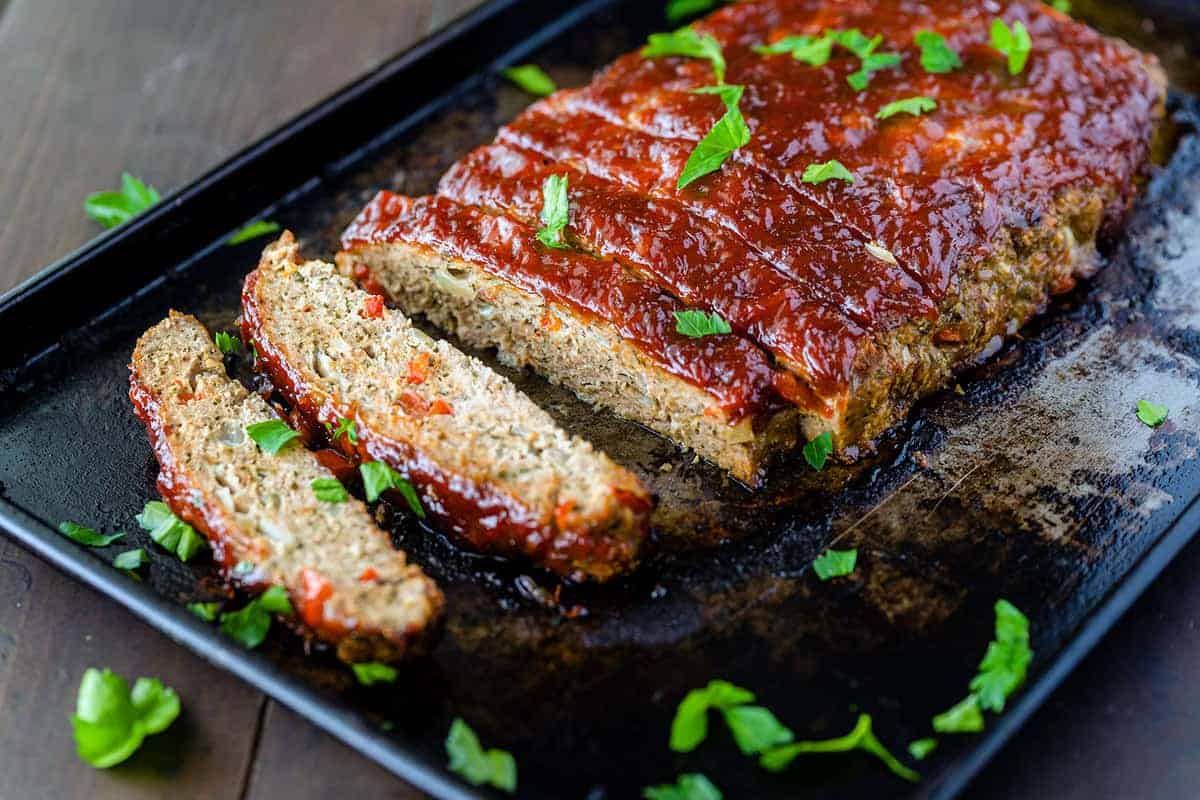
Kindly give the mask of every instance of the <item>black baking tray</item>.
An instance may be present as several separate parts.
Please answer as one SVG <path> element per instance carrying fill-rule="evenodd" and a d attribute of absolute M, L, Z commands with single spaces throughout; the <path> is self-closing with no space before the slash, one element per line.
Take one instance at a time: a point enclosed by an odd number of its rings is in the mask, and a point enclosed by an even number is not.
<path fill-rule="evenodd" d="M 497 76 L 503 65 L 535 59 L 565 86 L 585 83 L 592 71 L 665 25 L 659 3 L 493 1 L 300 117 L 130 223 L 97 239 L 0 299 L 0 525 L 34 552 L 119 602 L 202 657 L 236 674 L 423 790 L 442 798 L 489 797 L 446 772 L 442 741 L 453 716 L 466 718 L 487 744 L 512 750 L 519 764 L 522 798 L 626 798 L 686 771 L 703 771 L 731 797 L 954 797 L 996 752 L 1200 527 L 1200 216 L 1200 145 L 1193 136 L 1194 40 L 1160 36 L 1147 18 L 1181 38 L 1198 28 L 1188 3 L 1075 5 L 1091 21 L 1163 56 L 1175 88 L 1171 109 L 1178 135 L 1170 162 L 1156 171 L 1122 238 L 1106 250 L 1107 267 L 950 391 L 924 401 L 870 460 L 813 473 L 794 461 L 777 466 L 766 488 L 753 494 L 646 431 L 592 410 L 533 376 L 500 368 L 571 430 L 586 436 L 646 479 L 661 496 L 651 555 L 639 573 L 606 587 L 562 587 L 537 570 L 464 553 L 398 512 L 381 512 L 397 541 L 446 588 L 448 612 L 444 635 L 430 656 L 405 666 L 394 687 L 360 688 L 330 654 L 278 629 L 258 652 L 245 652 L 182 608 L 185 602 L 226 596 L 212 564 L 181 565 L 133 534 L 154 559 L 142 583 L 109 567 L 114 548 L 88 551 L 56 534 L 57 521 L 71 519 L 99 528 L 136 530 L 133 517 L 154 494 L 155 461 L 126 398 L 126 364 L 136 336 L 172 308 L 197 314 L 214 329 L 233 325 L 240 282 L 265 240 L 229 248 L 223 239 L 251 218 L 269 217 L 295 231 L 308 255 L 329 257 L 341 229 L 378 187 L 428 193 L 444 168 L 530 102 Z M 848 732 L 860 711 L 872 713 L 879 737 L 903 758 L 906 742 L 930 734 L 929 718 L 960 699 L 991 634 L 993 602 L 1004 596 L 1029 614 L 1036 656 L 1027 685 L 981 735 L 947 736 L 910 786 L 861 755 L 809 757 L 779 776 L 762 772 L 717 727 L 697 753 L 680 756 L 667 749 L 668 722 L 684 692 L 718 676 L 750 688 L 804 739 Z M 853 576 L 822 584 L 808 566 L 829 543 L 860 548 Z M 1168 423 L 1152 431 L 1134 419 L 1135 402 L 1144 397 L 1170 406 Z"/>

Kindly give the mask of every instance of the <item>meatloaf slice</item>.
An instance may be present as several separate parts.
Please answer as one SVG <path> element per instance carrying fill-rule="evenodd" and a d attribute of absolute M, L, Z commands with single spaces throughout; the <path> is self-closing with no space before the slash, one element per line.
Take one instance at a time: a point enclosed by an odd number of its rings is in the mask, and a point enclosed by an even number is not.
<path fill-rule="evenodd" d="M 384 307 L 383 298 L 358 289 L 330 264 L 300 261 L 294 239 L 287 233 L 265 251 L 260 265 L 244 282 L 242 326 L 246 339 L 258 349 L 256 363 L 315 431 L 344 419 L 354 420 L 357 438 L 339 437 L 334 444 L 354 460 L 386 462 L 414 484 L 425 512 L 453 538 L 478 551 L 524 557 L 569 578 L 605 580 L 632 567 L 647 531 L 651 497 L 637 479 L 583 440 L 569 435 L 507 380 L 445 342 L 431 340 L 400 313 Z"/>
<path fill-rule="evenodd" d="M 248 425 L 279 418 L 269 404 L 226 375 L 221 355 L 203 326 L 193 317 L 174 312 L 149 330 L 137 342 L 130 365 L 130 398 L 147 431 L 160 467 L 158 489 L 174 512 L 206 535 L 227 576 L 253 591 L 279 584 L 287 589 L 301 621 L 320 638 L 335 645 L 340 658 L 348 662 L 395 661 L 423 645 L 442 611 L 443 597 L 435 583 L 391 545 L 388 535 L 376 526 L 364 505 L 353 497 L 337 504 L 316 499 L 312 482 L 335 478 L 310 451 L 293 442 L 273 455 L 263 452 L 245 431 Z M 252 572 L 234 568 L 243 562 L 255 565 Z"/>

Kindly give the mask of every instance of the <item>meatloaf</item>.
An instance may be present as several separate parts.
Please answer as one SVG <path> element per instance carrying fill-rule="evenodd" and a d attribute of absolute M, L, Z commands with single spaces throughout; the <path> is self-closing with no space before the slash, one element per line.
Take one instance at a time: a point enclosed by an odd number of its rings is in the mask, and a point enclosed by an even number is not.
<path fill-rule="evenodd" d="M 1036 1 L 746 0 L 723 8 L 691 26 L 702 58 L 630 52 L 600 72 L 587 87 L 561 91 L 535 104 L 448 171 L 435 196 L 413 199 L 382 191 L 346 230 L 338 265 L 364 284 L 384 289 L 398 304 L 575 390 L 579 395 L 677 440 L 751 484 L 760 480 L 770 455 L 827 432 L 840 456 L 853 459 L 903 416 L 917 399 L 944 386 L 956 371 L 987 357 L 1058 294 L 1097 269 L 1096 240 L 1117 230 L 1149 163 L 1153 141 L 1164 114 L 1165 77 L 1155 60 Z M 748 134 L 716 170 L 689 183 L 679 179 L 690 156 L 717 123 L 737 111 Z M 537 240 L 548 177 L 567 180 L 569 211 L 562 250 Z M 674 329 L 680 309 L 718 314 L 730 330 L 690 340 Z M 811 170 L 834 160 L 846 177 L 823 181 Z M 889 103 L 924 102 L 907 113 L 886 113 Z M 1000 22 L 1016 44 L 1008 49 L 992 30 Z M 827 42 L 824 60 L 805 46 Z"/>
<path fill-rule="evenodd" d="M 633 566 L 646 533 L 652 498 L 637 479 L 582 439 L 572 437 L 506 379 L 444 341 L 433 341 L 399 312 L 384 307 L 383 297 L 360 290 L 328 263 L 300 261 L 294 239 L 288 234 L 266 249 L 259 267 L 244 282 L 242 326 L 245 338 L 257 349 L 256 366 L 264 371 L 314 433 L 351 419 L 357 435 L 338 437 L 333 444 L 354 461 L 384 461 L 414 485 L 422 512 L 455 540 L 481 552 L 523 557 L 568 578 L 604 580 Z"/>
<path fill-rule="evenodd" d="M 193 317 L 171 312 L 170 316 L 147 331 L 139 340 L 131 360 L 130 398 L 147 431 L 160 467 L 157 487 L 172 510 L 206 536 L 227 576 L 251 591 L 278 584 L 286 588 L 300 620 L 320 638 L 335 645 L 340 658 L 349 662 L 394 661 L 424 645 L 442 610 L 443 596 L 434 582 L 391 545 L 388 535 L 376 526 L 363 503 L 349 496 L 337 503 L 318 499 L 313 482 L 336 480 L 311 452 L 296 441 L 269 455 L 247 434 L 247 426 L 280 418 L 270 405 L 226 374 L 221 355 L 201 323 Z"/>

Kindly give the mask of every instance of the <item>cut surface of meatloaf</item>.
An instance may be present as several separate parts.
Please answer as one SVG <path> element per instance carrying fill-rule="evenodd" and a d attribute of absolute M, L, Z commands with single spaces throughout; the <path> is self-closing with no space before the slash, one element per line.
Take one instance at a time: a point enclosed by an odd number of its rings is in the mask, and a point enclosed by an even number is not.
<path fill-rule="evenodd" d="M 384 287 L 400 304 L 573 388 L 585 397 L 659 430 L 753 483 L 769 454 L 829 430 L 839 454 L 852 458 L 905 414 L 915 400 L 946 385 L 955 371 L 988 356 L 1049 301 L 1097 268 L 1096 240 L 1116 229 L 1135 194 L 1164 112 L 1165 77 L 1154 59 L 1034 1 L 748 0 L 726 6 L 692 26 L 721 45 L 727 84 L 742 87 L 738 106 L 751 135 L 718 169 L 679 189 L 677 182 L 694 148 L 726 111 L 724 97 L 696 90 L 719 82 L 708 59 L 625 54 L 581 89 L 564 90 L 535 104 L 499 132 L 496 141 L 465 156 L 442 178 L 436 199 L 409 200 L 382 192 L 343 236 L 342 269 Z M 627 277 L 685 306 L 721 314 L 737 338 L 760 348 L 773 372 L 761 384 L 782 406 L 716 422 L 743 424 L 755 438 L 736 449 L 714 447 L 683 424 L 664 425 L 608 392 L 589 390 L 575 365 L 529 353 L 547 337 L 533 322 L 542 313 L 574 312 L 583 332 L 626 320 L 621 309 L 579 309 L 569 282 L 557 294 L 521 277 L 548 267 L 532 263 L 562 258 L 543 247 L 517 259 L 503 249 L 539 226 L 543 180 L 566 176 L 570 208 L 564 241 L 595 263 L 618 263 Z M 898 63 L 875 71 L 861 91 L 847 82 L 862 60 L 839 43 L 821 66 L 762 49 L 788 37 L 817 37 L 832 29 L 879 37 L 875 53 L 895 53 Z M 445 311 L 439 275 L 468 274 L 477 285 L 504 284 L 504 296 L 523 291 L 519 313 L 496 313 L 494 287 Z M 989 39 L 994 19 L 1025 25 L 1033 46 L 1026 65 L 1015 76 Z M 956 52 L 961 64 L 948 72 L 927 72 L 917 37 L 934 31 Z M 496 257 L 480 258 L 470 232 L 448 221 L 476 213 Z M 805 168 L 832 159 L 847 167 L 854 180 L 805 181 Z M 885 104 L 918 96 L 935 100 L 928 113 L 876 117 Z M 672 372 L 674 392 L 709 391 L 703 379 Z M 630 345 L 654 359 L 643 340 Z"/>
<path fill-rule="evenodd" d="M 412 482 L 428 515 L 452 538 L 480 552 L 524 557 L 568 578 L 604 580 L 632 568 L 646 534 L 653 499 L 635 477 L 581 439 L 569 435 L 509 381 L 446 342 L 432 340 L 398 312 L 384 307 L 383 297 L 360 290 L 331 264 L 300 261 L 295 241 L 288 233 L 265 251 L 258 269 L 247 278 L 243 294 L 243 332 L 260 354 L 256 363 L 315 431 L 346 418 L 355 421 L 356 443 L 343 436 L 333 443 L 354 460 L 386 462 Z"/>
<path fill-rule="evenodd" d="M 340 658 L 348 662 L 395 661 L 425 645 L 443 607 L 443 596 L 434 582 L 391 545 L 389 536 L 375 524 L 364 504 L 352 497 L 337 504 L 316 499 L 312 481 L 335 477 L 296 440 L 272 455 L 262 451 L 246 432 L 247 425 L 280 418 L 269 404 L 226 374 L 221 355 L 202 324 L 193 317 L 173 312 L 138 340 L 131 362 L 131 400 L 148 433 L 160 467 L 158 489 L 174 512 L 206 535 L 227 576 L 253 591 L 276 585 L 285 586 L 300 620 L 320 638 L 335 645 Z M 233 570 L 241 562 L 255 565 L 251 572 Z"/>

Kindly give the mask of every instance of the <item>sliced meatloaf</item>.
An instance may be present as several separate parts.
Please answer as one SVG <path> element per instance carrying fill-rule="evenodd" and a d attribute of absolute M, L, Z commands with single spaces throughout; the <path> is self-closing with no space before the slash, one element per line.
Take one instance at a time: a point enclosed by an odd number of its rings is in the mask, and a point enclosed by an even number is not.
<path fill-rule="evenodd" d="M 770 454 L 827 431 L 841 456 L 853 458 L 904 415 L 917 399 L 947 384 L 954 372 L 988 356 L 1050 300 L 1096 269 L 1096 239 L 1116 230 L 1134 196 L 1164 114 L 1165 78 L 1154 59 L 1032 0 L 920 2 L 912 0 L 748 0 L 725 7 L 692 26 L 720 47 L 725 81 L 739 92 L 696 91 L 719 82 L 710 59 L 630 53 L 600 72 L 590 85 L 541 100 L 500 131 L 495 142 L 467 155 L 442 178 L 436 198 L 408 199 L 382 192 L 346 231 L 339 263 L 347 273 L 382 287 L 410 312 L 421 311 L 475 344 L 496 346 L 510 361 L 527 364 L 594 401 L 660 431 L 754 483 Z M 543 182 L 551 175 L 568 179 L 569 220 L 562 236 L 579 257 L 684 307 L 718 313 L 732 328 L 722 338 L 757 347 L 769 370 L 752 379 L 769 400 L 734 410 L 716 400 L 713 382 L 666 366 L 653 349 L 665 340 L 634 340 L 620 331 L 640 310 L 588 307 L 579 297 L 594 289 L 585 279 L 548 277 L 567 256 L 538 244 Z M 592 386 L 586 360 L 604 365 L 605 335 L 614 330 L 660 379 L 641 408 L 630 408 L 617 388 Z M 717 170 L 681 188 L 677 184 L 688 158 L 724 114 L 732 96 L 751 135 Z M 595 340 L 583 357 L 559 358 L 535 322 L 547 314 L 574 318 L 572 341 Z M 990 41 L 996 19 L 1027 29 L 1031 47 L 1027 62 L 1015 70 Z M 698 427 L 662 410 L 677 396 L 707 398 L 710 424 Z M 827 59 L 792 56 L 786 43 L 810 42 L 840 31 Z M 932 36 L 955 53 L 950 69 L 927 68 L 925 48 Z M 917 97 L 934 101 L 923 113 L 878 116 L 887 104 Z M 835 159 L 851 180 L 806 178 L 807 168 Z M 478 290 L 450 296 L 448 274 Z M 713 433 L 721 427 L 741 430 L 735 446 Z M 863 84 L 864 47 L 879 57 Z"/>
<path fill-rule="evenodd" d="M 131 360 L 130 399 L 147 429 L 160 469 L 158 488 L 173 511 L 205 535 L 228 576 L 254 591 L 278 584 L 286 588 L 301 621 L 320 638 L 335 645 L 340 658 L 349 662 L 397 660 L 424 643 L 442 611 L 443 597 L 435 583 L 391 545 L 388 535 L 376 526 L 364 504 L 351 497 L 342 502 L 324 502 L 315 496 L 313 482 L 335 478 L 312 453 L 295 441 L 272 455 L 264 452 L 246 432 L 247 425 L 280 418 L 269 404 L 226 375 L 221 355 L 202 324 L 193 317 L 173 312 L 138 340 Z M 237 565 L 253 564 L 252 571 Z"/>
<path fill-rule="evenodd" d="M 360 290 L 328 263 L 300 261 L 293 238 L 288 233 L 266 250 L 259 266 L 246 280 L 243 295 L 243 332 L 258 351 L 258 364 L 314 431 L 348 418 L 355 423 L 355 441 L 344 435 L 334 442 L 350 459 L 387 462 L 414 485 L 424 511 L 451 537 L 478 551 L 524 557 L 569 578 L 604 580 L 633 566 L 646 533 L 652 498 L 636 478 L 586 442 L 565 433 L 509 381 L 445 342 L 431 340 L 399 312 L 385 308 L 381 296 Z"/>

